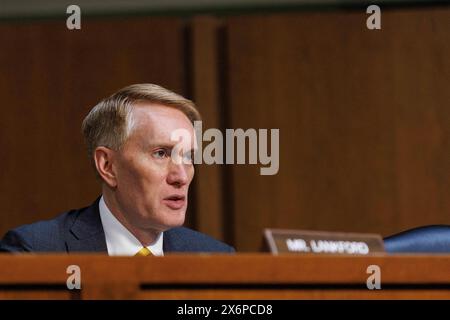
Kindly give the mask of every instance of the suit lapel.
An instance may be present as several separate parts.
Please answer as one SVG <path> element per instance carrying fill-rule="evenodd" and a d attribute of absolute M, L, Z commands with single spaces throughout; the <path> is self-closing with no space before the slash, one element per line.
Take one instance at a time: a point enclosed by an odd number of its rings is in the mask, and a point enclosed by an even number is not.
<path fill-rule="evenodd" d="M 106 253 L 107 249 L 104 230 L 101 221 L 99 211 L 99 198 L 91 206 L 81 210 L 70 228 L 70 232 L 66 240 L 66 244 L 68 252 L 102 252 Z"/>
<path fill-rule="evenodd" d="M 68 235 L 66 239 L 66 245 L 68 253 L 75 252 L 100 252 L 107 253 L 107 249 L 105 235 L 101 221 L 99 210 L 99 198 L 89 207 L 80 210 L 71 227 Z M 163 245 L 163 252 L 185 252 L 190 251 L 189 242 L 183 236 L 178 227 L 164 232 Z"/>

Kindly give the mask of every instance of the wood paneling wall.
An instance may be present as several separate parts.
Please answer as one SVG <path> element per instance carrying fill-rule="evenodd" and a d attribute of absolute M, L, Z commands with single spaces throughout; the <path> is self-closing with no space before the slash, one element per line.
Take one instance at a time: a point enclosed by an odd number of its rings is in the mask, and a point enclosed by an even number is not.
<path fill-rule="evenodd" d="M 261 242 L 263 227 L 373 232 L 385 235 L 423 224 L 450 223 L 450 58 L 450 12 L 449 8 L 382 11 L 382 30 L 374 31 L 366 29 L 366 12 L 339 12 L 305 13 L 234 17 L 228 19 L 229 92 L 230 128 L 280 128 L 280 170 L 276 176 L 259 176 L 259 166 L 234 166 L 230 190 L 233 194 L 234 241 L 240 250 L 256 250 Z"/>
<path fill-rule="evenodd" d="M 64 21 L 32 21 L 24 23 L 0 23 L 0 86 L 1 106 L 0 129 L 0 161 L 1 165 L 0 182 L 0 233 L 19 225 L 53 217 L 60 212 L 89 205 L 99 195 L 100 185 L 95 178 L 86 154 L 80 129 L 82 120 L 90 109 L 103 98 L 129 84 L 145 82 L 157 83 L 180 93 L 185 93 L 185 49 L 184 24 L 180 18 L 135 18 L 125 19 L 82 20 L 82 30 L 69 32 Z"/>

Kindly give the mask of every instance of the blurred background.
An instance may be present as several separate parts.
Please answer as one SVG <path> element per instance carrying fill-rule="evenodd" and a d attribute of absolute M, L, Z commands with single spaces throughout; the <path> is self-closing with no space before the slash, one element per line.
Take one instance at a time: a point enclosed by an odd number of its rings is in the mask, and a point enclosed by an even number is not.
<path fill-rule="evenodd" d="M 280 128 L 280 164 L 277 176 L 260 176 L 259 165 L 199 165 L 192 185 L 187 225 L 236 246 L 239 251 L 260 251 L 263 228 L 301 229 L 377 233 L 384 236 L 417 226 L 429 224 L 450 224 L 450 8 L 447 1 L 378 1 L 381 11 L 381 30 L 369 30 L 366 26 L 368 3 L 364 1 L 312 0 L 271 1 L 265 0 L 232 1 L 220 0 L 108 1 L 2 0 L 0 4 L 0 234 L 19 225 L 53 217 L 61 212 L 90 205 L 100 194 L 100 186 L 89 164 L 80 130 L 82 119 L 98 101 L 131 83 L 156 83 L 195 100 L 203 116 L 203 128 Z M 81 30 L 68 30 L 66 9 L 71 3 L 81 7 Z"/>

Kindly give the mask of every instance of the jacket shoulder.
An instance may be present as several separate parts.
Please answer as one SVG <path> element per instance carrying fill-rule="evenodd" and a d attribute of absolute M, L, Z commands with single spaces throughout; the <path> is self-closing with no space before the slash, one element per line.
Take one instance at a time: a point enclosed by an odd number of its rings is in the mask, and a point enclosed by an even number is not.
<path fill-rule="evenodd" d="M 7 232 L 0 243 L 0 251 L 13 252 L 41 252 L 66 251 L 65 244 L 65 234 L 73 223 L 81 210 L 72 210 L 63 213 L 53 219 L 49 220 L 40 221 L 18 227 Z"/>
<path fill-rule="evenodd" d="M 231 253 L 236 252 L 234 248 L 203 233 L 184 227 L 179 227 L 177 228 L 171 229 L 165 232 L 164 240 L 166 248 L 169 251 L 202 252 L 218 252 Z"/>

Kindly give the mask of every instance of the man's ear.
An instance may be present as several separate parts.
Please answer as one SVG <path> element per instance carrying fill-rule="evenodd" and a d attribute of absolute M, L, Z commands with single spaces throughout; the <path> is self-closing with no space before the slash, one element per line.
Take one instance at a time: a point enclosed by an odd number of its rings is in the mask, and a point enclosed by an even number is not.
<path fill-rule="evenodd" d="M 99 175 L 102 179 L 109 187 L 114 188 L 117 186 L 116 174 L 115 169 L 114 163 L 115 157 L 115 151 L 106 147 L 100 146 L 95 149 L 94 154 L 94 159 L 96 168 Z"/>

